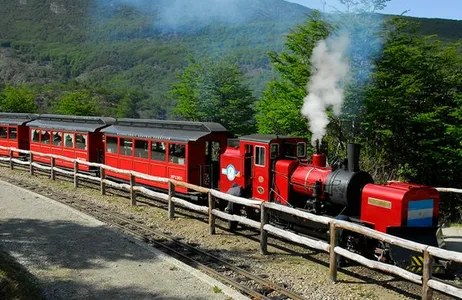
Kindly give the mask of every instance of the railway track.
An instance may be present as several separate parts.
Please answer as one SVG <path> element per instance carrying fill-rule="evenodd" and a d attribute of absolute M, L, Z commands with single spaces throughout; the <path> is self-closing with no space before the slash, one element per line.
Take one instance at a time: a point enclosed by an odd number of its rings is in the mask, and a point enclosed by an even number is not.
<path fill-rule="evenodd" d="M 90 206 L 84 201 L 75 196 L 70 198 L 57 195 L 51 192 L 47 193 L 34 186 L 15 179 L 0 176 L 1 179 L 20 187 L 25 188 L 41 195 L 70 206 L 120 230 L 156 248 L 201 271 L 230 286 L 253 299 L 272 299 L 276 300 L 291 299 L 305 299 L 300 295 L 295 293 L 267 280 L 262 276 L 255 275 L 248 271 L 187 243 L 181 241 L 140 223 L 116 213 L 110 211 L 103 207 Z"/>

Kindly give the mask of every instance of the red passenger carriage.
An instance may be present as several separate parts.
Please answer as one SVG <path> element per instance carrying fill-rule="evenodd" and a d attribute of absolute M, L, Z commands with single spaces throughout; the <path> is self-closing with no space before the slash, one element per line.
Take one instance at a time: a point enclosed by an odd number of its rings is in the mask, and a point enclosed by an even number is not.
<path fill-rule="evenodd" d="M 104 129 L 106 149 L 105 156 L 105 163 L 110 166 L 127 170 L 132 170 L 149 175 L 174 179 L 205 187 L 217 187 L 219 176 L 219 162 L 220 154 L 226 149 L 226 143 L 229 133 L 222 125 L 215 123 L 139 119 L 118 119 L 113 125 Z M 136 179 L 139 183 L 163 190 L 168 188 L 167 184 L 154 182 L 141 179 Z M 195 200 L 197 193 L 181 187 L 176 187 L 176 192 L 186 194 Z M 106 175 L 128 181 L 128 176 L 107 171 Z"/>
<path fill-rule="evenodd" d="M 29 150 L 29 131 L 27 125 L 27 123 L 33 120 L 38 117 L 38 115 L 23 113 L 0 113 L 0 146 L 6 147 L 10 147 L 25 150 Z M 9 151 L 0 149 L 0 155 L 9 155 Z M 15 157 L 21 156 L 21 154 L 16 152 L 12 152 Z"/>
<path fill-rule="evenodd" d="M 114 123 L 115 119 L 111 118 L 80 116 L 56 115 L 45 114 L 40 116 L 35 120 L 29 123 L 30 131 L 30 150 L 48 154 L 58 155 L 74 159 L 79 159 L 90 162 L 104 163 L 104 147 L 101 129 Z M 73 163 L 66 161 L 57 159 L 55 165 L 67 168 L 74 168 Z M 38 156 L 34 156 L 34 161 L 50 164 L 50 158 Z M 87 171 L 93 171 L 93 168 L 80 164 L 78 170 Z"/>

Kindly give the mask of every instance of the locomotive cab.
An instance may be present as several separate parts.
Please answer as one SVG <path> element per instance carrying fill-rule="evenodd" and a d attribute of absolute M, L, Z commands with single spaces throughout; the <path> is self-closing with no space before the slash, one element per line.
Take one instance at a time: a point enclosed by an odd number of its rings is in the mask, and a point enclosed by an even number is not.
<path fill-rule="evenodd" d="M 284 136 L 255 134 L 243 136 L 237 139 L 229 140 L 227 149 L 221 158 L 220 191 L 227 192 L 235 183 L 243 189 L 243 196 L 264 201 L 272 201 L 275 197 L 275 192 L 273 188 L 274 182 L 274 174 L 275 166 L 279 160 L 289 160 L 297 163 L 306 162 L 306 148 L 307 140 L 304 138 L 296 138 Z"/>

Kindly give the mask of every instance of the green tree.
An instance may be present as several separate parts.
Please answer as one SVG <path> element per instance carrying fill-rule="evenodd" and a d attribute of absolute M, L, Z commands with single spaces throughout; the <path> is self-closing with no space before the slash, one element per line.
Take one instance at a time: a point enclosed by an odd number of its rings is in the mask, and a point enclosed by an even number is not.
<path fill-rule="evenodd" d="M 74 91 L 67 94 L 58 100 L 55 105 L 53 111 L 58 114 L 72 115 L 83 116 L 96 116 L 100 115 L 100 108 L 96 99 L 92 96 L 90 92 L 85 90 L 83 91 Z"/>
<path fill-rule="evenodd" d="M 256 116 L 258 131 L 262 133 L 274 133 L 304 136 L 309 136 L 307 123 L 300 112 L 306 92 L 305 88 L 311 73 L 310 60 L 311 54 L 318 41 L 324 39 L 329 35 L 333 28 L 322 18 L 320 12 L 314 11 L 308 18 L 305 23 L 296 27 L 292 32 L 287 35 L 287 39 L 285 43 L 285 50 L 279 53 L 273 51 L 269 52 L 269 57 L 273 66 L 278 72 L 279 78 L 269 82 L 267 87 L 263 93 L 262 99 L 256 105 L 257 112 Z"/>
<path fill-rule="evenodd" d="M 362 131 L 361 126 L 365 112 L 364 108 L 365 92 L 375 69 L 375 63 L 379 60 L 383 50 L 383 35 L 385 30 L 385 18 L 376 12 L 384 9 L 390 0 L 339 0 L 346 8 L 346 10 L 337 14 L 332 21 L 339 30 L 348 32 L 350 41 L 348 56 L 350 63 L 350 72 L 347 85 L 345 89 L 343 107 L 340 117 L 330 116 L 331 125 L 328 129 L 328 134 L 335 144 L 339 143 L 342 144 L 348 141 L 360 140 Z M 394 30 L 389 27 L 388 30 Z"/>
<path fill-rule="evenodd" d="M 402 165 L 406 162 L 416 170 L 416 174 L 422 182 L 433 184 L 447 182 L 451 178 L 443 178 L 447 175 L 451 177 L 451 173 L 437 174 L 433 171 L 445 169 L 456 163 L 462 165 L 460 158 L 450 157 L 448 152 L 444 149 L 448 148 L 458 149 L 458 141 L 455 134 L 462 124 L 458 121 L 460 108 L 458 101 L 461 96 L 461 59 L 459 55 L 460 48 L 458 44 L 444 46 L 442 42 L 432 37 L 421 37 L 405 31 L 409 28 L 407 24 L 397 20 L 390 24 L 395 28 L 388 36 L 382 59 L 378 62 L 373 85 L 368 89 L 365 105 L 367 112 L 364 128 L 369 141 L 380 141 L 390 154 L 389 159 L 392 164 Z"/>
<path fill-rule="evenodd" d="M 0 110 L 4 112 L 23 113 L 32 113 L 37 112 L 37 106 L 35 103 L 36 94 L 30 89 L 26 87 L 13 87 L 6 85 L 3 93 L 3 97 L 0 97 Z"/>
<path fill-rule="evenodd" d="M 138 118 L 139 116 L 136 110 L 136 103 L 134 99 L 129 96 L 131 95 L 127 95 L 122 98 L 117 106 L 116 113 L 116 117 L 119 118 Z"/>
<path fill-rule="evenodd" d="M 459 173 L 462 168 L 462 153 L 461 149 L 462 117 L 461 105 L 462 91 L 462 59 L 459 54 L 461 49 L 459 44 L 444 45 L 434 37 L 423 37 L 415 35 L 410 29 L 409 24 L 397 19 L 389 25 L 395 30 L 389 30 L 382 59 L 378 63 L 373 82 L 367 91 L 365 104 L 366 112 L 363 125 L 363 140 L 368 143 L 369 151 L 379 151 L 386 159 L 391 170 L 404 178 L 414 182 L 436 186 L 462 186 L 462 180 Z M 442 210 L 453 213 L 456 207 L 449 201 L 443 202 Z"/>
<path fill-rule="evenodd" d="M 179 80 L 172 88 L 168 95 L 172 99 L 177 102 L 172 114 L 182 116 L 185 120 L 216 122 L 220 123 L 233 133 L 239 135 L 250 133 L 254 131 L 254 116 L 253 106 L 256 100 L 251 91 L 244 83 L 245 79 L 243 74 L 239 67 L 228 60 L 213 61 L 206 58 L 199 62 L 193 59 L 189 59 L 189 64 L 186 68 L 183 73 L 178 76 Z"/>
<path fill-rule="evenodd" d="M 349 77 L 345 81 L 344 102 L 342 106 L 341 115 L 337 117 L 333 115 L 332 108 L 327 106 L 326 110 L 330 123 L 324 140 L 332 145 L 343 144 L 354 137 L 359 130 L 363 112 L 362 108 L 364 88 L 373 70 L 373 62 L 381 48 L 380 38 L 381 28 L 381 17 L 374 12 L 383 9 L 389 0 L 364 0 L 360 1 L 342 0 L 341 3 L 347 7 L 346 12 L 341 12 L 325 18 L 315 10 L 305 23 L 298 26 L 288 35 L 285 45 L 285 50 L 279 53 L 270 52 L 270 60 L 280 77 L 269 83 L 262 99 L 258 104 L 257 126 L 261 133 L 281 133 L 310 137 L 311 133 L 308 129 L 309 121 L 302 115 L 301 110 L 310 88 L 307 84 L 312 76 L 312 56 L 321 39 L 330 43 L 332 37 L 348 32 L 350 46 L 343 55 L 348 58 L 350 67 Z"/>

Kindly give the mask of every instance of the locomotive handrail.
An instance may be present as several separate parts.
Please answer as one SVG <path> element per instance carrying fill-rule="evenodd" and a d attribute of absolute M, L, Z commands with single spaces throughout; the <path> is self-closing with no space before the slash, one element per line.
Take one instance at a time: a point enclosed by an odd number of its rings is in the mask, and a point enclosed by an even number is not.
<path fill-rule="evenodd" d="M 462 189 L 451 188 L 447 188 L 439 187 L 434 189 L 438 190 L 436 191 L 443 192 L 460 193 L 462 193 Z"/>
<path fill-rule="evenodd" d="M 168 201 L 168 211 L 169 219 L 174 218 L 174 204 L 195 211 L 209 214 L 210 234 L 215 234 L 215 217 L 240 223 L 260 230 L 260 249 L 263 254 L 267 254 L 267 239 L 268 233 L 293 242 L 330 253 L 330 279 L 335 282 L 337 278 L 337 255 L 341 255 L 372 269 L 376 269 L 396 275 L 415 283 L 422 285 L 422 299 L 428 300 L 432 298 L 432 291 L 436 290 L 462 299 L 462 288 L 432 278 L 432 267 L 433 257 L 437 257 L 451 261 L 462 263 L 462 253 L 438 248 L 404 239 L 399 237 L 380 232 L 370 228 L 349 222 L 302 211 L 277 203 L 246 199 L 211 189 L 176 180 L 149 175 L 129 170 L 123 170 L 102 164 L 85 161 L 79 158 L 73 159 L 63 156 L 0 146 L 0 149 L 9 151 L 10 157 L 5 159 L 0 157 L 0 161 L 9 161 L 9 165 L 12 170 L 14 162 L 23 165 L 28 164 L 32 175 L 34 167 L 44 170 L 51 170 L 51 179 L 55 181 L 55 172 L 71 175 L 74 175 L 74 187 L 78 188 L 78 177 L 100 182 L 101 194 L 104 195 L 106 185 L 130 191 L 131 204 L 136 206 L 136 192 Z M 338 246 L 338 229 L 349 230 L 380 241 L 422 253 L 424 257 L 423 272 L 422 276 L 410 272 L 400 267 L 369 259 Z M 276 227 L 268 223 L 270 209 L 286 213 L 329 226 L 330 243 L 302 236 Z M 215 204 L 213 197 L 219 198 L 227 201 L 255 208 L 260 208 L 261 212 L 260 222 L 249 219 L 245 217 L 232 214 L 215 209 Z M 175 186 L 179 186 L 194 190 L 200 193 L 208 194 L 209 200 L 208 207 L 194 204 L 174 196 L 175 192 Z M 136 186 L 136 177 L 156 182 L 168 183 L 169 187 L 168 195 L 150 190 L 141 186 Z M 130 176 L 130 184 L 119 183 L 106 179 L 105 171 L 109 171 Z M 100 168 L 100 178 L 79 173 L 79 164 Z M 62 169 L 55 166 L 55 159 L 71 162 L 75 165 L 73 172 Z M 51 158 L 49 166 L 41 165 L 33 161 L 34 155 Z M 29 162 L 20 161 L 13 156 L 13 152 L 31 155 Z M 447 192 L 462 193 L 462 189 L 446 188 L 435 188 L 441 192 Z"/>

